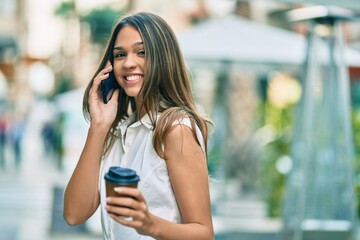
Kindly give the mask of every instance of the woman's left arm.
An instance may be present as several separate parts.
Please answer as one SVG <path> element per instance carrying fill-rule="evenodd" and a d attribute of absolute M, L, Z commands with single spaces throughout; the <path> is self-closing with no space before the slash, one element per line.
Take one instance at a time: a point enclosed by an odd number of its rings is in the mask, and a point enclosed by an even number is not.
<path fill-rule="evenodd" d="M 198 240 L 203 239 L 214 239 L 214 235 L 212 221 L 209 188 L 209 179 L 205 154 L 197 141 L 192 129 L 184 125 L 179 124 L 172 127 L 167 135 L 165 139 L 165 157 L 173 190 L 183 219 L 184 224 L 167 226 L 167 224 L 159 225 L 162 229 L 159 239 L 194 239 Z"/>
<path fill-rule="evenodd" d="M 154 215 L 149 212 L 144 198 L 139 190 L 128 188 L 121 188 L 115 190 L 121 194 L 125 194 L 134 198 L 126 198 L 108 199 L 108 211 L 115 220 L 124 225 L 135 228 L 140 234 L 149 235 L 160 240 L 214 240 L 214 234 L 211 213 L 207 166 L 205 155 L 197 141 L 193 132 L 189 127 L 180 124 L 172 127 L 169 131 L 165 138 L 164 145 L 165 158 L 167 165 L 170 179 L 174 192 L 183 220 L 183 224 L 178 224 L 170 222 Z M 115 215 L 131 216 L 132 220 L 129 221 Z M 130 207 L 121 209 L 110 206 L 113 204 Z"/>

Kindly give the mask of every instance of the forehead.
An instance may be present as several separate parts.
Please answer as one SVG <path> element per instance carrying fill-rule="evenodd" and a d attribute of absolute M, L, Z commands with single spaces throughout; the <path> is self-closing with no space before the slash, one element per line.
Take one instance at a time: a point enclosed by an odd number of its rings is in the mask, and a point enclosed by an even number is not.
<path fill-rule="evenodd" d="M 142 39 L 140 34 L 138 30 L 134 27 L 130 25 L 126 25 L 121 29 L 117 35 L 115 42 L 115 46 L 121 45 L 121 46 L 130 44 L 131 45 L 137 42 L 142 42 Z"/>

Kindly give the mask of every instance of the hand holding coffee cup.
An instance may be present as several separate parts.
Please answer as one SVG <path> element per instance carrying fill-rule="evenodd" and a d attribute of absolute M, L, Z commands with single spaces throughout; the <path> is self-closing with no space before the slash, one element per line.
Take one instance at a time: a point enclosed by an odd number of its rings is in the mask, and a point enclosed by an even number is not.
<path fill-rule="evenodd" d="M 137 188 L 138 183 L 140 179 L 136 172 L 137 171 L 132 170 L 132 169 L 113 166 L 109 168 L 108 172 L 104 176 L 106 184 L 106 196 L 109 197 L 126 197 L 127 195 L 120 194 L 115 191 L 115 188 L 118 187 L 124 186 L 126 187 Z M 131 219 L 124 216 L 118 215 L 119 216 L 124 217 L 129 221 Z"/>
<path fill-rule="evenodd" d="M 108 172 L 104 176 L 106 184 L 106 193 L 107 197 L 112 196 L 120 196 L 120 194 L 116 192 L 115 192 L 114 188 L 116 187 L 123 186 L 135 188 L 137 188 L 138 183 L 140 180 L 139 176 L 137 175 L 136 171 L 132 170 L 132 169 L 113 166 L 114 167 L 110 167 Z"/>

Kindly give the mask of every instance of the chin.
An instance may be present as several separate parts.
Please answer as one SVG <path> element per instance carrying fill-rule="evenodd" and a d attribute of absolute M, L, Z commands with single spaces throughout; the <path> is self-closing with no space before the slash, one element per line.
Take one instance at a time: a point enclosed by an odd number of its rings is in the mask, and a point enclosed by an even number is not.
<path fill-rule="evenodd" d="M 140 92 L 129 91 L 125 91 L 128 96 L 131 97 L 137 97 L 139 93 Z"/>

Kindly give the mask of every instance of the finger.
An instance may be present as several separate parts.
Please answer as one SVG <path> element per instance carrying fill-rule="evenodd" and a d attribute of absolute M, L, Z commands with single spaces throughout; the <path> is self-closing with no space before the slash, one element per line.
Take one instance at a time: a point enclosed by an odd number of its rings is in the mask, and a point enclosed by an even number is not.
<path fill-rule="evenodd" d="M 113 189 L 118 193 L 121 195 L 126 195 L 135 199 L 140 202 L 145 202 L 145 200 L 143 196 L 140 191 L 136 188 L 126 187 L 117 187 Z"/>
<path fill-rule="evenodd" d="M 121 196 L 117 197 L 111 197 L 107 198 L 107 205 L 111 205 L 125 207 L 135 209 L 139 209 L 139 211 L 142 207 L 141 208 L 141 203 L 135 199 L 129 196 Z"/>
<path fill-rule="evenodd" d="M 94 80 L 96 82 L 100 82 L 105 79 L 108 78 L 109 74 L 110 71 L 111 73 L 112 67 L 110 64 L 109 66 L 101 70 L 97 75 Z"/>
<path fill-rule="evenodd" d="M 100 76 L 100 72 L 98 76 L 94 78 L 93 87 L 95 89 L 97 89 L 101 82 L 103 80 L 107 79 L 109 77 L 109 73 L 101 74 Z"/>
<path fill-rule="evenodd" d="M 93 90 L 97 90 L 98 89 L 101 82 L 103 80 L 107 79 L 109 76 L 109 72 L 111 72 L 112 68 L 112 66 L 110 65 L 108 66 L 99 72 L 97 76 L 95 77 L 93 81 L 92 90 L 92 92 L 96 93 L 96 91 L 93 91 Z"/>
<path fill-rule="evenodd" d="M 97 75 L 94 80 L 94 82 L 100 83 L 103 80 L 107 78 L 108 78 L 109 74 L 110 71 L 111 73 L 112 67 L 110 64 L 109 66 L 108 66 L 100 71 Z"/>
<path fill-rule="evenodd" d="M 112 65 L 110 65 L 112 64 L 108 65 L 103 69 L 98 73 L 100 74 L 104 74 L 109 72 L 112 71 Z"/>
<path fill-rule="evenodd" d="M 124 217 L 113 214 L 109 214 L 110 217 L 115 221 L 125 226 L 132 227 L 136 227 L 131 225 L 133 225 L 133 219 L 130 217 Z"/>
<path fill-rule="evenodd" d="M 137 229 L 144 225 L 143 224 L 141 221 L 138 221 L 130 217 L 126 217 L 120 216 L 113 214 L 109 214 L 112 219 L 117 222 L 125 226 L 130 227 Z"/>
<path fill-rule="evenodd" d="M 107 199 L 107 202 L 106 209 L 108 212 L 112 212 L 118 215 L 120 215 L 132 217 L 135 219 L 142 219 L 148 211 L 148 208 L 145 202 L 140 202 L 130 197 L 112 197 Z"/>
<path fill-rule="evenodd" d="M 137 211 L 133 209 L 126 207 L 119 206 L 113 205 L 108 205 L 107 204 L 106 209 L 109 214 L 112 214 L 126 218 L 137 219 L 142 219 L 143 215 L 144 214 L 139 211 Z"/>

